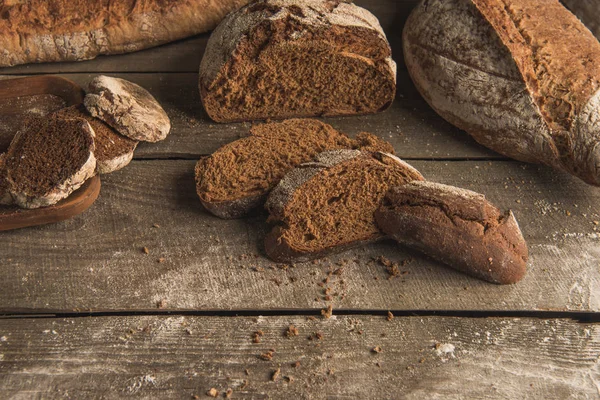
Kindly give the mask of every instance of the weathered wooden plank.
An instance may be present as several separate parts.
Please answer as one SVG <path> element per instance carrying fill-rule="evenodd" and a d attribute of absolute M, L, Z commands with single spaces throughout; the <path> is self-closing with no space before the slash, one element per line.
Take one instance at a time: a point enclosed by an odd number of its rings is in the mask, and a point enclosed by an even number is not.
<path fill-rule="evenodd" d="M 355 117 L 329 118 L 323 119 L 340 130 L 352 135 L 362 131 L 369 131 L 391 142 L 395 147 L 399 155 L 405 158 L 425 158 L 429 159 L 450 158 L 466 158 L 473 159 L 503 157 L 477 144 L 471 137 L 447 123 L 432 110 L 428 106 L 416 91 L 406 72 L 400 72 L 399 89 L 397 100 L 389 110 L 381 114 Z M 250 124 L 217 124 L 209 120 L 202 107 L 197 87 L 198 74 L 194 73 L 180 73 L 176 74 L 113 74 L 116 76 L 136 82 L 150 91 L 165 108 L 172 121 L 172 132 L 166 140 L 157 144 L 141 143 L 135 154 L 136 159 L 151 158 L 197 158 L 201 155 L 210 154 L 221 146 L 247 134 Z M 63 76 L 84 86 L 93 78 L 94 74 L 67 74 Z M 0 138 L 0 143 L 8 142 Z"/>
<path fill-rule="evenodd" d="M 270 398 L 319 399 L 381 399 L 385 398 L 504 399 L 530 398 L 545 399 L 591 399 L 600 396 L 600 326 L 563 320 L 418 318 L 353 317 L 339 316 L 334 319 L 310 321 L 303 317 L 224 318 L 220 317 L 109 317 L 66 319 L 32 319 L 0 320 L 0 398 L 117 398 L 134 397 L 167 399 L 208 398 L 205 393 L 214 387 L 222 399 L 228 388 L 232 390 L 231 398 L 262 399 Z M 284 337 L 291 323 L 298 331 L 298 336 Z M 262 331 L 259 343 L 253 343 L 253 334 Z M 272 359 L 260 358 L 272 349 Z"/>
<path fill-rule="evenodd" d="M 315 264 L 299 264 L 293 269 L 275 265 L 262 256 L 262 239 L 268 228 L 263 214 L 237 221 L 224 221 L 207 214 L 202 208 L 195 194 L 193 171 L 194 161 L 136 161 L 124 170 L 104 177 L 101 195 L 93 207 L 80 217 L 54 225 L 1 233 L 0 310 L 50 311 L 55 310 L 146 310 L 156 308 L 158 304 L 167 309 L 319 309 L 331 304 L 334 308 L 415 310 L 422 309 L 459 310 L 565 310 L 600 311 L 600 240 L 596 225 L 600 219 L 600 189 L 591 187 L 565 174 L 556 174 L 550 169 L 511 162 L 412 162 L 428 179 L 479 191 L 503 209 L 513 208 L 530 247 L 531 260 L 526 278 L 516 286 L 495 286 L 455 272 L 419 255 L 408 252 L 389 241 L 351 251 Z M 394 261 L 413 260 L 402 269 L 407 274 L 389 280 L 385 268 L 372 260 L 381 254 Z M 333 275 L 325 285 L 329 271 L 339 267 L 338 262 L 345 265 L 341 276 Z M 331 299 L 327 301 L 325 288 L 330 288 Z"/>
<path fill-rule="evenodd" d="M 127 72 L 197 72 L 210 34 L 204 34 L 198 36 L 150 49 L 134 53 L 110 56 L 101 56 L 93 60 L 81 62 L 59 63 L 33 64 L 0 69 L 0 73 L 7 74 L 48 74 L 76 72 L 102 72 L 106 73 Z M 357 0 L 355 3 L 367 8 L 378 17 L 387 35 L 391 45 L 394 58 L 398 63 L 400 67 L 404 69 L 401 39 L 402 28 L 407 17 L 418 0 Z"/>

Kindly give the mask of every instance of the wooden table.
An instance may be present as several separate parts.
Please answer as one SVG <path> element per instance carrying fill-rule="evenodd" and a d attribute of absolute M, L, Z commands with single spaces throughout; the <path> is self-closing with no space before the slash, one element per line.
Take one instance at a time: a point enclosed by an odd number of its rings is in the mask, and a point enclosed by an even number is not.
<path fill-rule="evenodd" d="M 500 207 L 513 209 L 529 244 L 531 260 L 526 278 L 516 286 L 494 286 L 450 270 L 433 261 L 387 241 L 313 263 L 284 267 L 271 263 L 262 255 L 261 240 L 268 228 L 263 214 L 236 221 L 221 221 L 203 210 L 195 194 L 193 171 L 195 161 L 247 132 L 249 124 L 220 125 L 207 120 L 197 92 L 197 71 L 208 34 L 133 54 L 98 58 L 89 62 L 23 66 L 1 70 L 2 75 L 59 74 L 83 85 L 99 73 L 125 78 L 144 86 L 164 105 L 174 125 L 170 137 L 160 144 L 141 144 L 130 167 L 105 177 L 99 201 L 85 214 L 66 222 L 0 234 L 0 398 L 205 398 L 212 387 L 223 397 L 230 388 L 232 398 L 374 399 L 389 398 L 547 398 L 600 398 L 600 227 L 600 190 L 549 168 L 511 161 L 484 148 L 437 116 L 415 91 L 402 62 L 401 27 L 414 1 L 367 0 L 359 2 L 377 14 L 388 34 L 399 66 L 398 98 L 390 110 L 380 115 L 325 120 L 350 135 L 366 130 L 393 142 L 399 156 L 414 165 L 430 180 L 480 191 Z M 411 261 L 402 268 L 403 275 L 391 279 L 383 266 L 373 260 L 381 254 L 396 262 Z M 327 320 L 320 313 L 330 305 L 334 315 Z"/>

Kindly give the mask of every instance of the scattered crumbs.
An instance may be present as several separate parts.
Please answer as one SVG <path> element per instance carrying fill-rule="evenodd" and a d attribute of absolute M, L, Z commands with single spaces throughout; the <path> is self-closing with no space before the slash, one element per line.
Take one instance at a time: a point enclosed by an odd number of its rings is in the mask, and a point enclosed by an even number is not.
<path fill-rule="evenodd" d="M 264 332 L 261 330 L 257 331 L 252 334 L 252 342 L 255 343 L 260 343 L 261 341 L 262 336 L 264 336 Z"/>
<path fill-rule="evenodd" d="M 250 374 L 250 370 L 249 369 L 245 369 L 244 371 L 247 376 L 251 375 Z"/>
<path fill-rule="evenodd" d="M 393 312 L 389 311 L 388 310 L 386 320 L 389 321 L 393 320 L 394 318 Z"/>
<path fill-rule="evenodd" d="M 274 349 L 270 349 L 269 351 L 260 355 L 259 358 L 265 361 L 270 361 L 274 358 L 273 357 L 275 351 Z"/>
<path fill-rule="evenodd" d="M 282 369 L 278 368 L 272 373 L 271 377 L 271 381 L 276 381 L 280 378 L 281 374 L 281 370 Z"/>
<path fill-rule="evenodd" d="M 284 380 L 286 380 L 286 382 L 291 384 L 292 383 L 293 383 L 295 379 L 291 376 L 284 376 Z"/>
<path fill-rule="evenodd" d="M 378 262 L 385 267 L 388 274 L 388 280 L 408 273 L 409 272 L 401 272 L 399 267 L 403 267 L 411 263 L 413 259 L 408 259 L 404 260 L 400 263 L 395 263 L 383 256 L 380 256 L 374 259 Z"/>
<path fill-rule="evenodd" d="M 333 368 L 329 368 L 327 372 L 328 375 L 334 375 L 335 371 Z"/>
<path fill-rule="evenodd" d="M 321 332 L 315 332 L 307 337 L 308 340 L 323 340 L 324 336 L 325 335 Z"/>
<path fill-rule="evenodd" d="M 420 359 L 419 362 L 420 363 L 424 363 L 426 360 L 424 357 Z"/>
<path fill-rule="evenodd" d="M 201 398 L 197 395 L 193 395 L 192 398 L 192 399 L 197 400 Z"/>
<path fill-rule="evenodd" d="M 299 368 L 301 364 L 300 361 L 297 361 L 291 365 L 293 366 L 291 367 L 295 368 Z"/>
<path fill-rule="evenodd" d="M 159 263 L 163 263 L 167 260 L 163 257 L 160 257 L 157 261 Z"/>
<path fill-rule="evenodd" d="M 593 221 L 594 226 L 595 225 L 599 225 L 600 222 L 598 221 Z"/>
<path fill-rule="evenodd" d="M 190 328 L 186 328 L 185 330 L 186 334 L 191 335 L 192 335 L 192 332 Z"/>
<path fill-rule="evenodd" d="M 372 347 L 371 352 L 376 353 L 377 353 L 377 354 L 382 352 L 382 348 L 379 346 L 377 346 L 373 348 Z"/>
<path fill-rule="evenodd" d="M 516 202 L 517 204 L 521 204 L 521 200 L 519 199 L 517 199 Z"/>
<path fill-rule="evenodd" d="M 160 225 L 155 223 L 156 224 L 151 225 L 155 228 L 160 228 Z"/>
<path fill-rule="evenodd" d="M 329 319 L 332 317 L 333 313 L 333 309 L 332 305 L 327 305 L 329 306 L 325 309 L 321 310 L 321 314 L 325 319 Z"/>
<path fill-rule="evenodd" d="M 206 393 L 206 395 L 214 398 L 218 397 L 219 393 L 216 388 L 210 388 Z"/>
<path fill-rule="evenodd" d="M 567 216 L 571 216 L 571 212 L 567 210 L 565 212 L 566 217 Z"/>
<path fill-rule="evenodd" d="M 225 393 L 225 398 L 231 398 L 232 394 L 233 394 L 233 389 L 229 388 L 228 388 Z"/>
<path fill-rule="evenodd" d="M 166 299 L 162 299 L 158 301 L 157 302 L 156 304 L 157 308 L 162 309 L 166 308 L 167 304 L 167 303 Z"/>
<path fill-rule="evenodd" d="M 142 250 L 143 253 L 147 255 L 149 254 L 149 250 L 148 247 L 143 247 Z"/>
<path fill-rule="evenodd" d="M 291 337 L 298 336 L 299 334 L 299 330 L 292 324 L 290 324 L 290 325 L 286 331 L 285 331 L 284 335 L 289 338 Z"/>
<path fill-rule="evenodd" d="M 248 385 L 248 380 L 243 380 L 242 384 L 239 388 L 240 390 L 244 390 Z"/>

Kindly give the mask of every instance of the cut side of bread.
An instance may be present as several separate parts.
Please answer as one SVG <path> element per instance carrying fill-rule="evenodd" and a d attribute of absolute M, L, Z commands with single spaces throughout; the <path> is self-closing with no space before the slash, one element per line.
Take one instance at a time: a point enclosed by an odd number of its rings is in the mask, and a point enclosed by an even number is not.
<path fill-rule="evenodd" d="M 54 115 L 58 117 L 68 119 L 77 118 L 86 120 L 92 128 L 95 134 L 94 138 L 95 146 L 94 154 L 96 158 L 96 169 L 99 174 L 107 174 L 118 170 L 129 164 L 133 157 L 138 141 L 126 137 L 121 135 L 105 123 L 97 118 L 92 117 L 83 105 L 75 105 L 58 111 Z"/>
<path fill-rule="evenodd" d="M 122 79 L 100 75 L 96 77 L 89 83 L 87 94 L 84 100 L 84 105 L 92 116 L 100 119 L 123 135 L 134 140 L 140 141 L 157 142 L 165 139 L 170 132 L 171 124 L 168 115 L 156 100 L 148 91 L 136 84 Z"/>
<path fill-rule="evenodd" d="M 394 156 L 389 154 L 378 152 L 373 153 L 354 150 L 339 150 L 321 153 L 314 162 L 304 164 L 288 173 L 271 193 L 266 205 L 270 213 L 269 221 L 277 224 L 265 239 L 265 248 L 267 256 L 277 262 L 302 262 L 321 257 L 380 239 L 384 237 L 375 222 L 374 214 L 390 187 L 402 185 L 412 181 L 425 179 L 416 169 Z"/>
<path fill-rule="evenodd" d="M 528 256 L 527 246 L 517 222 L 512 212 L 503 213 L 482 195 L 468 190 L 429 182 L 412 182 L 405 185 L 392 188 L 375 216 L 379 228 L 402 244 L 422 252 L 458 270 L 487 281 L 499 284 L 510 284 L 518 282 L 525 275 Z"/>
<path fill-rule="evenodd" d="M 12 196 L 10 195 L 9 188 L 9 184 L 7 179 L 6 160 L 6 154 L 2 153 L 0 156 L 0 205 L 9 205 L 13 204 Z"/>
<path fill-rule="evenodd" d="M 368 133 L 360 133 L 356 139 L 351 139 L 328 124 L 312 119 L 293 119 L 285 121 L 262 124 L 253 126 L 250 131 L 250 136 L 238 140 L 224 146 L 210 156 L 199 161 L 195 171 L 197 192 L 203 205 L 213 214 L 222 218 L 240 218 L 253 209 L 262 205 L 270 191 L 288 171 L 301 164 L 310 161 L 318 154 L 327 150 L 344 149 L 363 149 L 371 151 L 381 151 L 393 153 L 393 147 L 388 143 Z"/>
<path fill-rule="evenodd" d="M 384 33 L 376 17 L 361 7 L 339 0 L 259 0 L 229 15 L 212 34 L 200 67 L 200 93 L 205 110 L 214 121 L 223 122 L 322 116 L 364 114 L 382 111 L 390 106 L 395 96 L 396 84 L 396 65 L 391 57 L 391 50 Z"/>
<path fill-rule="evenodd" d="M 94 154 L 94 133 L 88 122 L 82 119 L 65 119 L 54 117 L 47 117 L 43 119 L 30 119 L 25 126 L 15 136 L 6 154 L 6 166 L 10 193 L 16 204 L 23 208 L 36 208 L 53 205 L 64 198 L 77 189 L 89 178 L 95 175 L 96 161 Z"/>

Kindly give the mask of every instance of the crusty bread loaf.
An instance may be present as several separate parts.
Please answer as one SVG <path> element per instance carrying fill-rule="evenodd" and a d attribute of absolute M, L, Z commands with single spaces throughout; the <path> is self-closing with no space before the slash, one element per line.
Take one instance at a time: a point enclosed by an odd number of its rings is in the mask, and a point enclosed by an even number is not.
<path fill-rule="evenodd" d="M 328 124 L 312 119 L 292 119 L 286 121 L 255 125 L 250 129 L 250 136 L 238 140 L 224 146 L 208 157 L 202 159 L 198 162 L 195 170 L 197 191 L 201 201 L 207 210 L 222 218 L 240 218 L 253 209 L 263 204 L 269 192 L 289 170 L 305 162 L 312 160 L 314 156 L 326 150 L 345 149 L 363 149 L 371 151 L 382 151 L 393 153 L 393 147 L 385 141 L 367 133 L 360 133 L 354 141 Z"/>
<path fill-rule="evenodd" d="M 96 172 L 100 174 L 107 174 L 118 170 L 129 164 L 133 157 L 138 142 L 119 134 L 104 122 L 96 118 L 92 117 L 84 106 L 80 104 L 62 109 L 52 115 L 59 117 L 68 119 L 77 118 L 86 120 L 90 125 L 94 132 L 94 138 L 95 148 L 94 153 L 96 160 Z"/>
<path fill-rule="evenodd" d="M 151 94 L 139 85 L 123 79 L 100 75 L 96 77 L 89 83 L 87 93 L 84 100 L 84 105 L 92 116 L 102 120 L 121 134 L 137 141 L 157 142 L 165 139 L 170 131 L 171 127 L 169 118 L 165 111 Z"/>
<path fill-rule="evenodd" d="M 89 178 L 95 175 L 96 160 L 93 153 L 94 149 L 94 133 L 88 122 L 82 119 L 65 119 L 57 117 L 46 117 L 35 119 L 29 119 L 26 124 L 14 137 L 6 154 L 7 177 L 9 185 L 9 190 L 15 203 L 22 208 L 36 208 L 53 205 L 64 198 L 77 189 Z"/>
<path fill-rule="evenodd" d="M 396 66 L 391 57 L 391 51 L 385 35 L 376 17 L 365 9 L 341 0 L 259 0 L 229 15 L 212 34 L 200 67 L 200 93 L 205 110 L 212 119 L 219 122 L 291 118 L 330 115 L 347 115 L 379 112 L 389 107 L 394 99 L 396 83 Z"/>
<path fill-rule="evenodd" d="M 9 191 L 9 186 L 7 178 L 6 162 L 6 154 L 1 152 L 0 157 L 0 205 L 12 205 L 13 201 Z"/>
<path fill-rule="evenodd" d="M 213 29 L 226 14 L 246 4 L 248 0 L 91 0 L 8 0 L 0 3 L 0 67 L 29 63 L 63 61 L 77 61 L 91 59 L 101 54 L 115 54 L 135 51 L 183 38 Z"/>
<path fill-rule="evenodd" d="M 421 2 L 410 15 L 404 30 L 404 48 L 407 67 L 416 86 L 427 101 L 442 117 L 470 134 L 480 143 L 496 151 L 519 160 L 544 164 L 567 171 L 594 185 L 600 185 L 600 44 L 578 19 L 556 0 L 430 0 Z"/>
<path fill-rule="evenodd" d="M 581 20 L 586 27 L 598 38 L 600 38 L 600 3 L 596 0 L 560 0 L 564 5 Z"/>
<path fill-rule="evenodd" d="M 525 274 L 528 255 L 527 246 L 514 216 L 511 211 L 504 213 L 487 201 L 483 195 L 464 189 L 428 182 L 412 182 L 405 185 L 392 188 L 375 216 L 379 228 L 402 244 L 418 250 L 454 268 L 484 280 L 499 284 L 510 284 L 518 282 Z"/>
<path fill-rule="evenodd" d="M 267 256 L 277 262 L 300 262 L 322 257 L 326 255 L 380 239 L 384 237 L 376 225 L 374 215 L 389 188 L 401 185 L 411 181 L 424 179 L 418 171 L 395 156 L 379 152 L 372 153 L 355 150 L 337 150 L 322 153 L 316 157 L 314 162 L 304 164 L 288 173 L 270 194 L 266 206 L 270 213 L 269 221 L 277 224 L 265 239 L 265 248 Z"/>

